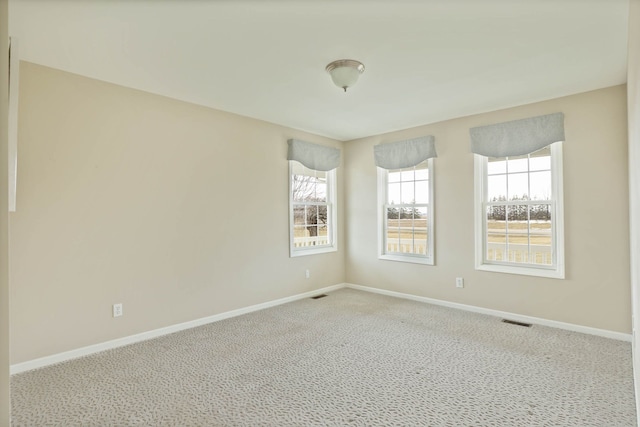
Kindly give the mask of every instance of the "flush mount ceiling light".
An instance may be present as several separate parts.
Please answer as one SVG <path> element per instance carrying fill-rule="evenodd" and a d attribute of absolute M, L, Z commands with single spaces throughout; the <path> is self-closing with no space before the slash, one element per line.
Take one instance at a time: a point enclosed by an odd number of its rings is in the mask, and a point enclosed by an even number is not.
<path fill-rule="evenodd" d="M 331 63 L 326 66 L 326 70 L 330 75 L 335 85 L 341 88 L 346 92 L 348 88 L 352 86 L 357 82 L 359 75 L 363 73 L 365 68 L 361 62 L 354 60 L 344 59 L 331 62 Z"/>

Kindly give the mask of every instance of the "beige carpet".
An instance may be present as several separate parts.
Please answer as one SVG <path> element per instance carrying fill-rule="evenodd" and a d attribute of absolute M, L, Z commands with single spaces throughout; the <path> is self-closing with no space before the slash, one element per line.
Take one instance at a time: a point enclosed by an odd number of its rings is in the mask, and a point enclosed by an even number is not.
<path fill-rule="evenodd" d="M 496 318 L 347 289 L 343 289 L 317 300 L 307 299 L 11 377 L 13 426 L 434 426 L 636 426 L 630 343 L 536 326 L 529 328 L 505 324 Z"/>

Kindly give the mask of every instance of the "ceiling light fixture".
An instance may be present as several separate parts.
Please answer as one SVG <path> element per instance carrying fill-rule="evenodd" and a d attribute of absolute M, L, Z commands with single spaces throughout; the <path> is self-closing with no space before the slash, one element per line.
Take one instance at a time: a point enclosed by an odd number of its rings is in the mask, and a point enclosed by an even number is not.
<path fill-rule="evenodd" d="M 335 85 L 341 88 L 346 92 L 348 88 L 352 86 L 357 82 L 359 75 L 363 73 L 365 68 L 361 62 L 354 60 L 344 59 L 342 60 L 337 60 L 332 62 L 326 66 L 326 70 L 330 75 Z"/>

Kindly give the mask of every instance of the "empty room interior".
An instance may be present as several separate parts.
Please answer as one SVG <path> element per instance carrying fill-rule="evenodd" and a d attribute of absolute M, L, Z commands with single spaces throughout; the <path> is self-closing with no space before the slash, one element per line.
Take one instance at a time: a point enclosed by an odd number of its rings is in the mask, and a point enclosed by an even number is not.
<path fill-rule="evenodd" d="M 285 1 L 1 0 L 0 5 L 0 92 L 4 101 L 0 110 L 0 426 L 239 425 L 624 426 L 637 426 L 640 358 L 635 350 L 640 309 L 640 0 Z"/>

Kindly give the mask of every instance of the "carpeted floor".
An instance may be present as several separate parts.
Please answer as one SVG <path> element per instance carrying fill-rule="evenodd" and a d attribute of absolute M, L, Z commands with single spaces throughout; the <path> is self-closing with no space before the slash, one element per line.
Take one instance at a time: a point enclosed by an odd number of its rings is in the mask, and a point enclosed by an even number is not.
<path fill-rule="evenodd" d="M 636 426 L 630 343 L 537 326 L 529 328 L 502 323 L 496 318 L 343 288 L 317 300 L 308 299 L 238 317 L 11 377 L 13 426 L 477 426 Z"/>

